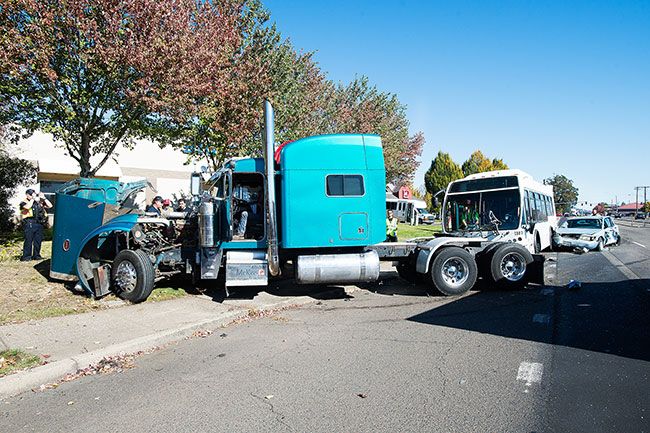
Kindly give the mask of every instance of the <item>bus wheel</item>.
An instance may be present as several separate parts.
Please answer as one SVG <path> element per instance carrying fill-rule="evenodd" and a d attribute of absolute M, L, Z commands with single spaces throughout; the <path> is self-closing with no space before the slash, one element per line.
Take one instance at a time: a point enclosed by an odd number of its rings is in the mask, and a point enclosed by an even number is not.
<path fill-rule="evenodd" d="M 111 277 L 112 287 L 117 296 L 123 299 L 136 303 L 146 300 L 153 290 L 155 274 L 153 267 L 147 255 L 142 250 L 122 250 L 115 257 L 111 270 Z"/>
<path fill-rule="evenodd" d="M 490 268 L 491 279 L 499 286 L 505 288 L 520 288 L 524 286 L 526 281 L 526 272 L 529 264 L 533 263 L 533 258 L 529 251 L 520 245 L 512 243 L 502 245 L 494 251 L 491 259 Z"/>
<path fill-rule="evenodd" d="M 463 294 L 471 289 L 474 285 L 476 281 L 478 272 L 474 256 L 462 248 L 458 247 L 445 247 L 434 257 L 430 272 L 433 283 L 436 289 L 443 294 L 450 296 Z"/>

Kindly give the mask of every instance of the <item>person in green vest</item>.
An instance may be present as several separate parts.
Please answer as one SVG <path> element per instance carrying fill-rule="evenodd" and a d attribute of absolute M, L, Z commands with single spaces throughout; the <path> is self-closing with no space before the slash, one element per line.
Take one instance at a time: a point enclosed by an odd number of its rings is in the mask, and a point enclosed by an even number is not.
<path fill-rule="evenodd" d="M 386 242 L 397 242 L 397 235 L 396 233 L 398 229 L 398 219 L 394 215 L 392 210 L 387 211 L 386 226 Z"/>
<path fill-rule="evenodd" d="M 462 229 L 468 229 L 472 225 L 477 225 L 479 222 L 479 214 L 477 210 L 471 205 L 471 201 L 467 199 L 466 205 L 462 207 L 461 214 L 461 220 L 460 225 Z"/>

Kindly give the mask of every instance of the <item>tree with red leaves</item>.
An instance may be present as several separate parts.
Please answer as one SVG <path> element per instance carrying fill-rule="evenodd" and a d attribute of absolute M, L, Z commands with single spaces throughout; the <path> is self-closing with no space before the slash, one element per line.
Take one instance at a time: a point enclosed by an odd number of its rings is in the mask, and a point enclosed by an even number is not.
<path fill-rule="evenodd" d="M 93 176 L 111 156 L 117 145 L 132 146 L 135 138 L 164 139 L 197 114 L 197 102 L 206 97 L 225 98 L 238 90 L 231 85 L 232 61 L 241 45 L 239 28 L 242 6 L 232 1 L 203 2 L 184 0 L 0 0 L 0 124 L 13 124 L 16 138 L 40 130 L 52 134 L 56 143 L 78 162 L 82 176 Z"/>
<path fill-rule="evenodd" d="M 323 132 L 332 133 L 366 133 L 377 134 L 381 136 L 383 145 L 387 181 L 397 185 L 408 185 L 412 183 L 414 174 L 419 164 L 418 160 L 425 142 L 424 135 L 420 132 L 409 136 L 409 122 L 406 116 L 406 108 L 398 99 L 396 95 L 379 91 L 376 87 L 369 84 L 368 78 L 364 76 L 356 79 L 348 85 L 338 85 L 331 96 L 326 118 L 327 123 Z"/>

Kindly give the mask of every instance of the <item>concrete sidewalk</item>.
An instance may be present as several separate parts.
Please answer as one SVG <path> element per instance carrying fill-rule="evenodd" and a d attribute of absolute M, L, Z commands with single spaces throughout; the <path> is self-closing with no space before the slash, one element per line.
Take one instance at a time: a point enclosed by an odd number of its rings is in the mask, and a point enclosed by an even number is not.
<path fill-rule="evenodd" d="M 312 302 L 315 298 L 304 296 L 275 296 L 262 291 L 251 299 L 239 299 L 217 302 L 206 296 L 189 296 L 181 299 L 152 303 L 145 303 L 112 309 L 10 325 L 0 326 L 0 350 L 19 349 L 46 357 L 47 364 L 0 378 L 0 399 L 38 387 L 42 384 L 53 382 L 68 374 L 96 363 L 106 356 L 146 350 L 190 336 L 197 329 L 212 330 L 249 315 L 250 310 L 265 311 Z"/>

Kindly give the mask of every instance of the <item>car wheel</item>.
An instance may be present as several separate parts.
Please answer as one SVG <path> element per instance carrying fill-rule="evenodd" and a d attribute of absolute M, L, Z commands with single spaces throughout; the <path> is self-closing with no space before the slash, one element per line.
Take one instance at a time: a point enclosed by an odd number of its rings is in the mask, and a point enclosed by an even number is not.
<path fill-rule="evenodd" d="M 142 250 L 122 250 L 116 256 L 111 269 L 111 276 L 112 288 L 118 297 L 136 303 L 146 300 L 153 290 L 155 275 L 154 269 L 147 255 Z"/>
<path fill-rule="evenodd" d="M 604 250 L 605 246 L 603 238 L 599 238 L 598 241 L 597 248 L 596 246 L 597 251 L 601 252 Z"/>
<path fill-rule="evenodd" d="M 440 293 L 450 296 L 460 295 L 470 290 L 474 285 L 476 281 L 478 272 L 474 256 L 462 248 L 458 247 L 446 247 L 437 253 L 433 260 L 430 272 L 433 284 Z"/>
<path fill-rule="evenodd" d="M 529 265 L 533 262 L 533 258 L 529 251 L 517 244 L 510 243 L 502 245 L 493 252 L 490 264 L 490 274 L 491 280 L 501 288 L 511 289 L 520 288 L 524 286 L 526 282 L 526 273 Z"/>

